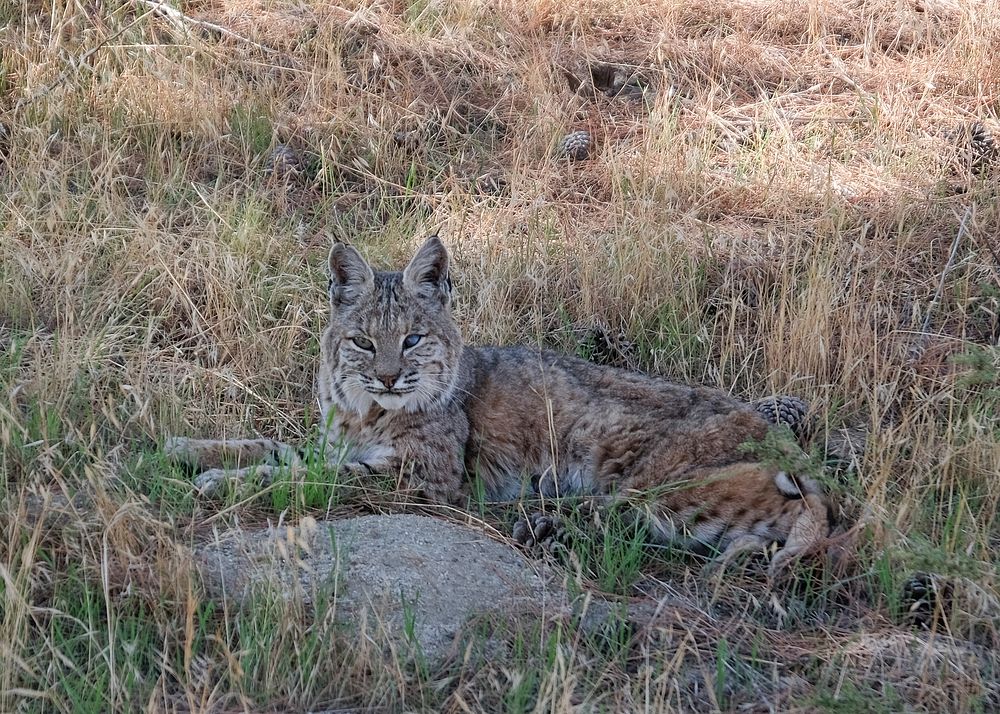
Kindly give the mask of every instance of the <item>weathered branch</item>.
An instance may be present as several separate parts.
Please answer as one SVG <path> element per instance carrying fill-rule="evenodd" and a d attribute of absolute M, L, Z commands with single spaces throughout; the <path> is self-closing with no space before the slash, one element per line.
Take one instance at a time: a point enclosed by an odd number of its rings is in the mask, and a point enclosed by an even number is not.
<path fill-rule="evenodd" d="M 216 34 L 230 38 L 249 45 L 266 53 L 277 54 L 277 50 L 254 41 L 218 24 L 189 17 L 177 9 L 159 0 L 134 0 L 137 4 L 147 7 L 153 12 L 172 21 L 178 28 L 185 29 L 192 27 L 203 29 Z"/>

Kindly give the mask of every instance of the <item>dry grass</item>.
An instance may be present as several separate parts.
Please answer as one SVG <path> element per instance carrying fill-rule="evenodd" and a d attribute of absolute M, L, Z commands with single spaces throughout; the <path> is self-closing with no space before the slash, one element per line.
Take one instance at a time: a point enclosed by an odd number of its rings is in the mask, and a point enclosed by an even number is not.
<path fill-rule="evenodd" d="M 996 200 L 1000 169 L 974 177 L 955 163 L 947 132 L 974 119 L 996 128 L 1000 82 L 1000 13 L 989 0 L 608 1 L 291 3 L 278 0 L 192 0 L 181 7 L 189 17 L 226 28 L 244 39 L 174 22 L 139 2 L 23 2 L 0 7 L 0 186 L 0 381 L 9 397 L 0 404 L 0 711 L 263 710 L 339 707 L 427 710 L 712 709 L 985 711 L 1000 707 L 997 658 L 1000 437 L 1000 217 Z M 377 648 L 357 650 L 326 618 L 263 605 L 257 612 L 221 613 L 201 600 L 181 551 L 214 515 L 156 455 L 164 433 L 263 434 L 300 441 L 315 421 L 311 386 L 325 310 L 323 263 L 330 237 L 348 240 L 385 265 L 395 264 L 437 224 L 456 253 L 460 319 L 471 342 L 535 342 L 573 350 L 592 326 L 625 333 L 633 365 L 752 397 L 782 391 L 809 399 L 820 424 L 817 443 L 842 426 L 869 428 L 868 448 L 854 468 L 827 478 L 849 517 L 863 521 L 856 563 L 844 580 L 788 593 L 794 616 L 779 628 L 754 577 L 735 576 L 716 592 L 675 563 L 628 590 L 635 597 L 672 592 L 692 609 L 685 617 L 657 619 L 610 654 L 563 623 L 512 635 L 506 662 L 468 659 L 431 673 L 385 662 Z M 948 581 L 947 611 L 929 633 L 900 623 L 899 587 L 915 568 Z M 604 63 L 635 74 L 641 98 L 611 97 L 587 88 Z M 593 158 L 576 163 L 552 156 L 560 136 L 578 128 L 592 132 Z M 269 174 L 267 156 L 281 142 L 303 158 L 298 175 Z M 228 510 L 224 519 L 274 516 L 257 504 Z M 951 264 L 948 255 L 964 214 L 970 217 Z"/>

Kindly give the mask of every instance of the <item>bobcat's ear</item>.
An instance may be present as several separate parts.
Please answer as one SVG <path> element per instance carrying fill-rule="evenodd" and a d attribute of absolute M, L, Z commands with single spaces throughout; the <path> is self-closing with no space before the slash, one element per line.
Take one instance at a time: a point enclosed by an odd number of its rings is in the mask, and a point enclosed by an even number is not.
<path fill-rule="evenodd" d="M 437 235 L 429 237 L 415 255 L 403 272 L 403 281 L 406 286 L 420 297 L 435 298 L 441 301 L 445 305 L 449 304 L 451 293 L 451 283 L 449 275 L 449 258 L 446 248 Z"/>
<path fill-rule="evenodd" d="M 331 304 L 336 307 L 352 303 L 372 289 L 374 284 L 374 275 L 372 269 L 356 249 L 338 241 L 332 248 L 329 258 L 330 284 L 329 289 Z"/>

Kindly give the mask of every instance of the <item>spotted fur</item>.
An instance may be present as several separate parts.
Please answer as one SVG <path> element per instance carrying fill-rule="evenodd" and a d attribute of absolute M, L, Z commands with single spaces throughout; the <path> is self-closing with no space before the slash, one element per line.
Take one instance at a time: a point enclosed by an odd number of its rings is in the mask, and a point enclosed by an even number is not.
<path fill-rule="evenodd" d="M 330 322 L 322 337 L 318 397 L 337 459 L 347 468 L 362 474 L 380 472 L 400 474 L 434 501 L 464 504 L 471 473 L 479 477 L 491 498 L 506 500 L 529 495 L 590 497 L 602 502 L 628 500 L 646 517 L 654 541 L 719 554 L 724 562 L 740 552 L 777 543 L 784 546 L 771 563 L 776 569 L 829 534 L 829 507 L 819 487 L 810 480 L 749 459 L 743 444 L 763 438 L 771 425 L 747 405 L 717 390 L 676 384 L 648 375 L 594 364 L 573 357 L 522 347 L 465 347 L 452 313 L 447 251 L 437 237 L 431 237 L 402 272 L 375 272 L 355 249 L 339 244 L 330 253 Z M 217 465 L 212 442 L 184 441 L 177 451 L 198 452 L 201 465 Z M 531 527 L 520 526 L 521 540 L 530 538 Z"/>

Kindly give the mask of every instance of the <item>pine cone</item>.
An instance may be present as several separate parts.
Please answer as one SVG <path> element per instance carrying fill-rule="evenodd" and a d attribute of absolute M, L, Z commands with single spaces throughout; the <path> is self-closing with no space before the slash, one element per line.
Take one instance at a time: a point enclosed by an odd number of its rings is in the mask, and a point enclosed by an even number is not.
<path fill-rule="evenodd" d="M 287 145 L 279 142 L 268 154 L 266 160 L 265 173 L 270 176 L 274 176 L 278 178 L 294 178 L 300 175 L 304 168 L 302 160 L 296 151 Z"/>
<path fill-rule="evenodd" d="M 422 139 L 421 131 L 415 130 L 402 130 L 394 132 L 393 137 L 393 142 L 398 146 L 410 150 L 414 150 L 419 147 Z"/>
<path fill-rule="evenodd" d="M 590 133 L 584 130 L 572 132 L 563 137 L 559 144 L 557 152 L 559 156 L 567 157 L 571 160 L 576 161 L 583 160 L 589 157 L 592 147 L 592 139 Z"/>
<path fill-rule="evenodd" d="M 788 426 L 796 436 L 801 436 L 807 425 L 807 419 L 809 407 L 805 401 L 796 397 L 785 395 L 775 395 L 756 400 L 750 406 L 772 424 Z"/>
<path fill-rule="evenodd" d="M 504 175 L 496 171 L 485 173 L 474 180 L 474 189 L 479 195 L 498 196 L 508 193 L 508 181 Z"/>
<path fill-rule="evenodd" d="M 950 136 L 955 146 L 956 152 L 956 158 L 959 170 L 970 173 L 975 176 L 982 177 L 997 161 L 1000 156 L 996 142 L 988 127 L 981 122 L 976 121 L 971 123 L 959 126 Z"/>
<path fill-rule="evenodd" d="M 616 334 L 611 333 L 603 327 L 598 326 L 588 329 L 579 344 L 580 353 L 596 364 L 625 367 L 632 367 L 637 361 L 637 349 L 635 343 L 628 338 L 624 331 L 620 331 Z"/>
<path fill-rule="evenodd" d="M 647 86 L 644 80 L 637 75 L 631 74 L 623 68 L 619 68 L 614 74 L 612 85 L 604 92 L 608 97 L 613 98 L 625 99 L 633 101 L 641 101 L 645 98 Z"/>
<path fill-rule="evenodd" d="M 900 600 L 903 618 L 906 622 L 924 629 L 929 629 L 944 618 L 946 609 L 950 607 L 952 592 L 951 584 L 938 576 L 924 572 L 916 572 L 903 584 Z"/>

